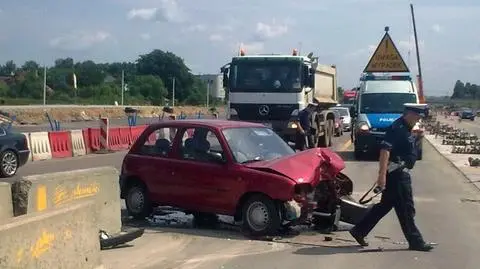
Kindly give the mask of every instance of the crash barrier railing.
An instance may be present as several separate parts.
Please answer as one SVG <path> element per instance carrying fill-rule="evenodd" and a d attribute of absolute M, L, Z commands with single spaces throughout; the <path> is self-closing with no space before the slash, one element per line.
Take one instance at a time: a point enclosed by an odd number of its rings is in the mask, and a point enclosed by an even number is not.
<path fill-rule="evenodd" d="M 463 129 L 457 128 L 448 124 L 437 121 L 435 116 L 425 121 L 425 129 L 429 134 L 433 135 L 437 139 L 441 139 L 441 145 L 452 146 L 450 152 L 454 154 L 480 154 L 480 142 L 479 138 L 476 134 L 472 134 Z M 469 157 L 468 160 L 470 166 L 480 166 L 480 159 L 478 158 Z"/>
<path fill-rule="evenodd" d="M 100 117 L 99 124 L 99 128 L 86 128 L 82 129 L 42 132 L 37 132 L 23 133 L 26 137 L 30 151 L 29 161 L 38 161 L 52 159 L 74 157 L 98 152 L 102 150 L 115 151 L 128 150 L 148 125 L 141 125 L 125 127 L 110 127 L 108 118 Z M 182 112 L 180 117 L 172 117 L 168 120 L 177 119 L 186 119 L 186 115 Z M 192 116 L 194 118 L 202 118 L 201 111 Z"/>

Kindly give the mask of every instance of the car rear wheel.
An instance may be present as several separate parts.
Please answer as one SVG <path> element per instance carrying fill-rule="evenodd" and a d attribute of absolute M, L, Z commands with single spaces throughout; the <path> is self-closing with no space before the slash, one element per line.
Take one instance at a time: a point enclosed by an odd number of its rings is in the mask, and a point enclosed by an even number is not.
<path fill-rule="evenodd" d="M 273 235 L 278 232 L 281 226 L 281 218 L 280 213 L 274 201 L 271 199 L 263 195 L 253 195 L 243 206 L 243 229 L 253 236 Z"/>
<path fill-rule="evenodd" d="M 127 210 L 129 215 L 136 219 L 142 220 L 149 216 L 152 213 L 153 209 L 150 202 L 146 188 L 146 187 L 141 184 L 134 184 L 127 190 L 127 194 L 125 200 Z"/>
<path fill-rule="evenodd" d="M 10 150 L 6 150 L 0 154 L 0 166 L 1 164 L 0 171 L 0 175 L 3 177 L 11 177 L 15 175 L 18 169 L 18 158 L 15 152 L 14 152 Z"/>

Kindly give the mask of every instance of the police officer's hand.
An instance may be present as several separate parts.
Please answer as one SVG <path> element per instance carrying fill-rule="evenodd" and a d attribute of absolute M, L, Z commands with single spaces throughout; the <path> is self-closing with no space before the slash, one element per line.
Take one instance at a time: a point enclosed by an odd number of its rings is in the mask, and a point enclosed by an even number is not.
<path fill-rule="evenodd" d="M 386 183 L 386 175 L 382 174 L 379 174 L 377 180 L 376 184 L 378 184 L 376 185 L 382 188 L 382 190 L 385 189 Z"/>

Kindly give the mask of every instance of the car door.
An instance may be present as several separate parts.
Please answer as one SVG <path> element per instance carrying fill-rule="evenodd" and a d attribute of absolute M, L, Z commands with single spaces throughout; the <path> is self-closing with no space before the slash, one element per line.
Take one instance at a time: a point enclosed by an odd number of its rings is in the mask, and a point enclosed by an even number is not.
<path fill-rule="evenodd" d="M 145 137 L 137 152 L 129 155 L 128 157 L 134 159 L 128 162 L 130 167 L 126 168 L 142 179 L 145 183 L 149 191 L 150 197 L 153 203 L 164 204 L 169 204 L 172 199 L 171 194 L 171 190 L 172 186 L 170 184 L 172 175 L 170 167 L 171 167 L 172 155 L 172 141 L 177 128 L 164 127 L 160 127 L 153 130 L 149 135 Z"/>
<path fill-rule="evenodd" d="M 204 127 L 200 127 L 193 130 L 183 130 L 189 132 L 193 131 L 193 137 L 184 141 L 180 147 L 178 159 L 172 167 L 174 171 L 176 184 L 175 194 L 181 202 L 182 206 L 187 209 L 203 212 L 209 212 L 221 214 L 229 214 L 233 212 L 240 192 L 242 194 L 245 188 L 242 180 L 238 175 L 238 167 L 229 165 L 225 147 L 221 144 L 217 134 L 214 130 Z M 203 138 L 208 141 L 208 148 L 204 148 L 202 153 L 193 152 L 192 143 L 196 143 Z"/>

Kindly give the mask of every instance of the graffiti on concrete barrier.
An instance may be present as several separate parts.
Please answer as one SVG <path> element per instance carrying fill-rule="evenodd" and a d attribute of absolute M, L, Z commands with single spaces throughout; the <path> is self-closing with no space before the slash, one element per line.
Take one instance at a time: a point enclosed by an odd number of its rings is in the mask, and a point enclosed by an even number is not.
<path fill-rule="evenodd" d="M 79 183 L 73 188 L 68 188 L 64 186 L 60 185 L 55 188 L 54 201 L 55 207 L 69 202 L 75 200 L 96 195 L 100 190 L 99 184 L 95 182 L 96 183 L 85 184 Z"/>
<path fill-rule="evenodd" d="M 46 253 L 54 246 L 56 242 L 61 241 L 65 241 L 69 240 L 73 237 L 71 232 L 68 228 L 62 232 L 58 233 L 50 232 L 44 229 L 39 236 L 33 243 L 30 247 L 19 248 L 16 253 L 16 261 L 18 265 L 30 259 L 39 259 Z"/>

